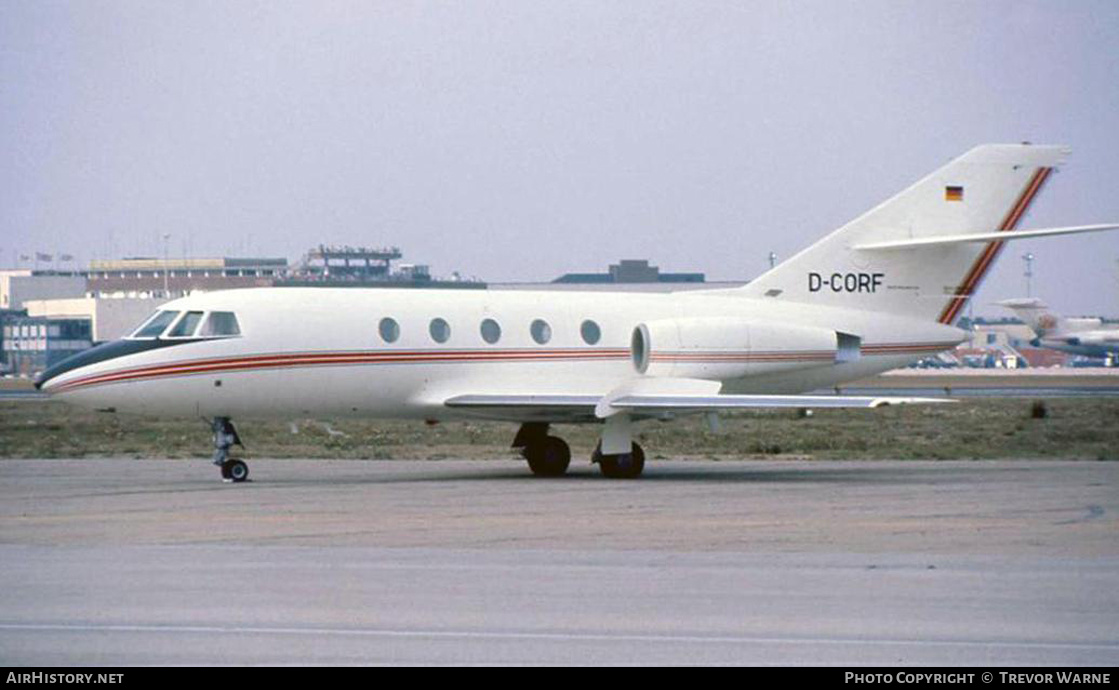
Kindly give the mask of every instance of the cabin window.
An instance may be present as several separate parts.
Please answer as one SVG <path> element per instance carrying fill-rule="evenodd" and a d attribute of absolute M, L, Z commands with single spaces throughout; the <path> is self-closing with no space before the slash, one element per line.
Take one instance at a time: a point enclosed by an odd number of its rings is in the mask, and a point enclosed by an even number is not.
<path fill-rule="evenodd" d="M 597 344 L 601 338 L 601 330 L 597 323 L 589 319 L 582 322 L 580 331 L 583 341 L 590 345 Z"/>
<path fill-rule="evenodd" d="M 238 322 L 236 316 L 231 312 L 219 312 L 215 311 L 210 313 L 199 333 L 200 336 L 209 337 L 237 336 L 241 334 Z"/>
<path fill-rule="evenodd" d="M 180 312 L 176 311 L 161 311 L 158 312 L 135 331 L 131 337 L 136 338 L 153 338 L 157 337 L 173 322 Z"/>
<path fill-rule="evenodd" d="M 486 343 L 492 344 L 497 343 L 501 336 L 501 327 L 495 320 L 487 318 L 481 322 L 480 329 L 481 336 Z"/>
<path fill-rule="evenodd" d="M 188 311 L 175 325 L 169 332 L 167 337 L 175 338 L 180 337 L 189 337 L 193 335 L 202 319 L 203 312 L 199 311 Z"/>
<path fill-rule="evenodd" d="M 450 326 L 443 318 L 435 318 L 430 322 L 429 331 L 431 338 L 438 343 L 444 343 L 448 341 L 450 336 Z"/>
<path fill-rule="evenodd" d="M 551 326 L 545 321 L 540 319 L 536 319 L 531 323 L 530 330 L 531 335 L 534 341 L 539 344 L 545 344 L 550 341 L 552 334 Z"/>
<path fill-rule="evenodd" d="M 379 324 L 379 333 L 383 341 L 387 343 L 392 343 L 397 341 L 400 335 L 400 327 L 397 321 L 391 318 L 386 317 L 381 320 Z"/>

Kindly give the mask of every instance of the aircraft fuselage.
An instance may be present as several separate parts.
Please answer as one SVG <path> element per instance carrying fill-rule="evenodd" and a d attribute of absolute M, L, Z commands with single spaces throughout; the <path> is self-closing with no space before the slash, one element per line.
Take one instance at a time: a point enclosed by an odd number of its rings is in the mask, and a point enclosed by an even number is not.
<path fill-rule="evenodd" d="M 278 418 L 321 415 L 445 420 L 475 414 L 444 407 L 445 399 L 475 392 L 547 395 L 604 395 L 628 380 L 640 377 L 631 354 L 634 331 L 638 324 L 710 317 L 829 329 L 858 337 L 857 352 L 842 361 L 797 342 L 780 342 L 780 333 L 763 343 L 718 343 L 720 353 L 741 363 L 733 378 L 722 379 L 724 393 L 799 393 L 862 378 L 955 346 L 965 335 L 955 327 L 853 310 L 743 297 L 728 291 L 643 293 L 492 290 L 481 291 L 342 288 L 261 288 L 200 294 L 165 303 L 160 309 L 179 313 L 234 313 L 240 333 L 232 337 L 127 339 L 98 347 L 108 358 L 99 359 L 95 349 L 82 365 L 47 373 L 41 386 L 64 400 L 87 407 L 164 416 Z M 388 341 L 380 328 L 386 318 L 396 323 L 387 329 Z M 501 417 L 518 422 L 516 412 Z"/>

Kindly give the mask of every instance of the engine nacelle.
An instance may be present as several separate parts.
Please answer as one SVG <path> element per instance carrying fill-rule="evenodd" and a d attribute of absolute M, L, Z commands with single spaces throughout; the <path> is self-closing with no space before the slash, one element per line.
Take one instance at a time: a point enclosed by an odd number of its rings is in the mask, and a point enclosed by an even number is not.
<path fill-rule="evenodd" d="M 726 380 L 765 373 L 820 367 L 858 359 L 861 340 L 857 337 L 825 328 L 723 317 L 707 317 L 659 320 L 642 323 L 635 328 L 631 342 L 631 353 L 634 365 L 639 373 L 655 376 Z"/>

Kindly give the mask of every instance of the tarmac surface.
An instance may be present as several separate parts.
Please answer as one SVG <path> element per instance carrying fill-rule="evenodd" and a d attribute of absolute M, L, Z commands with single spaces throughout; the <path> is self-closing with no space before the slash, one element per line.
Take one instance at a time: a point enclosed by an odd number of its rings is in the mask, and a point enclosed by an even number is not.
<path fill-rule="evenodd" d="M 626 664 L 1117 665 L 1119 659 L 1119 463 L 1079 461 L 835 461 L 651 462 L 640 481 L 610 481 L 579 462 L 564 480 L 533 479 L 521 463 L 501 461 L 342 461 L 252 460 L 250 484 L 223 485 L 204 460 L 0 460 L 0 665 L 273 664 Z"/>

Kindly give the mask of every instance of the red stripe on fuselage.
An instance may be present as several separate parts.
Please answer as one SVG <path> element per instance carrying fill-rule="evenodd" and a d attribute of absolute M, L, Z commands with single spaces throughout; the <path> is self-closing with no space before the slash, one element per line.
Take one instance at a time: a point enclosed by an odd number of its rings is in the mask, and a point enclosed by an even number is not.
<path fill-rule="evenodd" d="M 53 390 L 62 391 L 97 384 L 194 374 L 324 365 L 357 364 L 387 364 L 481 362 L 547 361 L 566 360 L 577 361 L 622 359 L 628 357 L 629 349 L 590 349 L 586 350 L 524 350 L 491 352 L 483 351 L 386 351 L 362 352 L 280 354 L 194 360 L 112 371 L 76 379 L 59 385 Z"/>
<path fill-rule="evenodd" d="M 628 349 L 614 348 L 480 351 L 475 350 L 433 351 L 308 352 L 302 353 L 259 355 L 191 360 L 111 371 L 79 378 L 59 385 L 52 390 L 59 392 L 95 385 L 213 373 L 316 366 L 404 364 L 426 363 L 439 364 L 470 362 L 491 362 L 606 361 L 627 359 L 631 353 Z M 765 352 L 744 355 L 728 355 L 734 359 L 725 360 L 721 354 L 712 361 L 745 361 L 748 356 L 759 362 L 810 361 L 834 357 L 835 351 Z M 863 345 L 862 352 L 869 355 L 902 354 L 946 349 L 955 346 L 953 342 L 942 343 Z M 693 362 L 692 355 L 682 355 L 680 359 Z M 705 357 L 709 354 L 698 354 L 694 357 Z M 667 355 L 652 355 L 655 359 Z"/>

